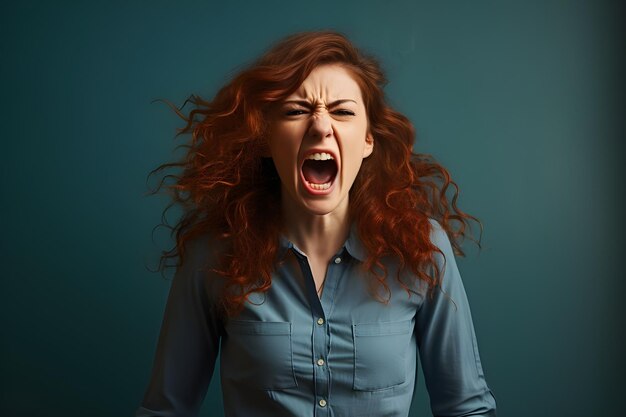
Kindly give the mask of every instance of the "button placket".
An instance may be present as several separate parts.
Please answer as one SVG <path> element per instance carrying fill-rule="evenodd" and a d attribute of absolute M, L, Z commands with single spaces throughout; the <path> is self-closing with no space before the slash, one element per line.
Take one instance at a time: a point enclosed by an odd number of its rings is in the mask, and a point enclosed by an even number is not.
<path fill-rule="evenodd" d="M 314 401 L 316 401 L 317 410 L 315 414 L 316 417 L 328 416 L 330 409 L 327 405 L 327 401 L 329 393 L 329 380 L 330 376 L 328 368 L 323 366 L 326 362 L 323 358 L 328 355 L 330 331 L 326 318 L 326 313 L 320 299 L 317 295 L 311 270 L 306 257 L 302 257 L 300 261 L 302 271 L 305 276 L 305 281 L 307 286 L 308 296 L 310 303 L 313 322 L 312 355 L 313 374 L 314 380 Z M 323 365 L 317 365 L 321 359 Z"/>
<path fill-rule="evenodd" d="M 314 324 L 313 343 L 313 354 L 315 386 L 315 394 L 318 400 L 317 405 L 319 406 L 318 410 L 321 414 L 314 414 L 319 417 L 327 415 L 329 409 L 327 406 L 327 399 L 329 394 L 328 390 L 330 377 L 328 368 L 324 366 L 326 362 L 324 359 L 328 354 L 328 344 L 329 330 L 327 321 L 322 317 L 318 317 Z"/>
<path fill-rule="evenodd" d="M 318 318 L 314 333 L 314 340 L 316 339 L 316 335 L 324 334 L 324 344 L 317 344 L 323 340 L 314 341 L 314 360 L 314 372 L 316 376 L 316 388 L 315 393 L 318 399 L 316 417 L 328 416 L 331 410 L 329 405 L 330 387 L 330 369 L 327 361 L 329 353 L 330 345 L 329 341 L 332 337 L 333 327 L 328 320 L 331 317 L 335 302 L 336 292 L 339 281 L 345 272 L 347 264 L 341 256 L 338 255 L 329 261 L 324 292 L 320 298 L 320 302 L 324 316 Z"/>
<path fill-rule="evenodd" d="M 330 393 L 330 371 L 327 359 L 330 351 L 333 327 L 328 320 L 332 314 L 339 280 L 344 275 L 350 263 L 338 255 L 330 260 L 325 278 L 324 291 L 320 298 L 317 293 L 311 269 L 306 256 L 300 253 L 298 257 L 301 269 L 304 276 L 313 322 L 312 353 L 311 362 L 313 367 L 314 389 L 314 398 L 316 409 L 314 416 L 319 417 L 328 417 L 330 413 L 329 399 Z"/>

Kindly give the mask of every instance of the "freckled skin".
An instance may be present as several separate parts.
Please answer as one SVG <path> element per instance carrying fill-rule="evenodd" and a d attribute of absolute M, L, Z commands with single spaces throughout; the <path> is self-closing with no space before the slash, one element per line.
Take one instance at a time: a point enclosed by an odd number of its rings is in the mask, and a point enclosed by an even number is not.
<path fill-rule="evenodd" d="M 308 214 L 322 215 L 347 212 L 349 192 L 361 166 L 363 160 L 373 152 L 373 140 L 368 131 L 368 120 L 360 89 L 353 77 L 346 69 L 337 64 L 317 66 L 304 81 L 298 90 L 284 101 L 272 115 L 267 140 L 270 152 L 281 180 L 283 198 L 290 198 L 289 205 L 296 210 L 303 210 Z M 317 152 L 327 152 L 333 155 L 338 168 L 337 175 L 331 188 L 324 195 L 312 194 L 307 188 L 301 175 L 301 166 L 304 158 L 313 150 Z"/>

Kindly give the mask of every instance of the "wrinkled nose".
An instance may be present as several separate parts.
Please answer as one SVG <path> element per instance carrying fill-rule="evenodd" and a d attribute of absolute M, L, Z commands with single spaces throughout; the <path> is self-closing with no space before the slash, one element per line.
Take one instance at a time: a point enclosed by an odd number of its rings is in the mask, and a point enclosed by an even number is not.
<path fill-rule="evenodd" d="M 310 126 L 308 130 L 308 135 L 311 137 L 319 140 L 333 135 L 332 123 L 329 116 L 325 114 L 318 114 L 312 118 Z"/>

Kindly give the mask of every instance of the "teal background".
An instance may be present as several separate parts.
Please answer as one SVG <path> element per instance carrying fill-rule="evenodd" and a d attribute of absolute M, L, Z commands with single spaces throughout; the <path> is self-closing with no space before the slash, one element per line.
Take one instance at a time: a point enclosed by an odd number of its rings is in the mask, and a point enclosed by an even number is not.
<path fill-rule="evenodd" d="M 621 264 L 624 253 L 624 76 L 623 7 L 609 1 L 459 2 L 374 1 L 368 2 L 165 2 L 47 2 L 26 1 L 0 5 L 2 159 L 0 345 L 0 416 L 132 416 L 147 385 L 169 282 L 145 267 L 154 267 L 167 236 L 159 231 L 152 242 L 151 233 L 166 203 L 165 197 L 147 197 L 146 175 L 152 168 L 175 157 L 175 130 L 181 123 L 165 105 L 150 102 L 161 97 L 180 105 L 191 92 L 208 98 L 235 72 L 280 37 L 301 30 L 332 28 L 346 33 L 356 44 L 379 57 L 387 71 L 389 101 L 413 121 L 418 131 L 417 151 L 432 154 L 449 169 L 461 188 L 460 206 L 481 219 L 485 227 L 482 251 L 472 250 L 459 264 L 470 299 L 487 380 L 497 397 L 500 416 L 618 416 L 624 391 L 624 274 Z M 218 378 L 214 378 L 201 415 L 222 416 Z M 410 416 L 430 416 L 422 377 Z"/>

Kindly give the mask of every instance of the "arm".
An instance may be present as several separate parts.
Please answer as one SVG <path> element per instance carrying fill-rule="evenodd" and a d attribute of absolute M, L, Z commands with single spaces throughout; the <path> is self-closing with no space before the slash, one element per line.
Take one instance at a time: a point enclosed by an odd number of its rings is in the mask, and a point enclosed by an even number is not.
<path fill-rule="evenodd" d="M 218 353 L 221 330 L 221 323 L 211 296 L 207 291 L 206 274 L 202 269 L 207 263 L 209 246 L 204 239 L 189 243 L 184 264 L 177 270 L 170 289 L 155 356 L 152 375 L 141 406 L 136 412 L 136 417 L 177 417 L 197 415 L 213 373 L 215 360 Z"/>
<path fill-rule="evenodd" d="M 496 413 L 495 398 L 486 383 L 481 364 L 468 301 L 455 260 L 448 236 L 438 223 L 433 222 L 432 241 L 445 255 L 445 268 L 442 272 L 441 288 L 436 288 L 431 297 L 426 294 L 417 315 L 416 324 L 417 338 L 426 384 L 430 397 L 432 413 L 436 416 L 477 416 L 494 417 Z M 444 265 L 444 259 L 440 253 L 435 253 L 437 264 L 441 270 Z"/>

